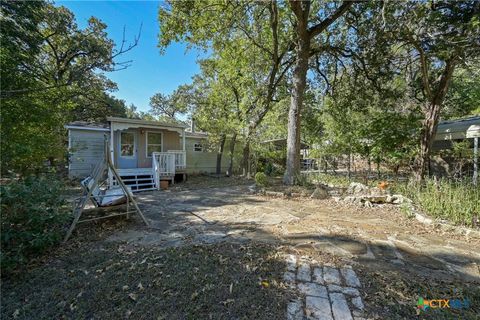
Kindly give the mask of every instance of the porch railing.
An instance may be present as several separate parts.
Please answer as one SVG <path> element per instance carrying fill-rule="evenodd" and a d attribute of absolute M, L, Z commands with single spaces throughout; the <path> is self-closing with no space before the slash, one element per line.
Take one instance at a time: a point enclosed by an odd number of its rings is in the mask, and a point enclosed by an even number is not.
<path fill-rule="evenodd" d="M 182 150 L 168 150 L 167 153 L 169 153 L 174 154 L 175 158 L 175 168 L 178 169 L 185 169 L 186 167 L 186 152 Z"/>
<path fill-rule="evenodd" d="M 186 158 L 185 151 L 174 150 L 170 150 L 166 152 L 153 152 L 152 155 L 152 170 L 153 168 L 155 186 L 157 189 L 160 188 L 160 181 L 161 177 L 171 177 L 175 176 L 176 170 L 179 169 L 184 169 L 186 166 Z"/>

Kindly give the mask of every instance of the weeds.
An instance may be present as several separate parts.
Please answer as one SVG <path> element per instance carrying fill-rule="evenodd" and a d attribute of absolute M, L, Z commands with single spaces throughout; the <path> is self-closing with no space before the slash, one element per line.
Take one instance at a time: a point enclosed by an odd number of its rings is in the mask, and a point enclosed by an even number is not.
<path fill-rule="evenodd" d="M 426 213 L 435 218 L 445 219 L 457 224 L 472 226 L 478 226 L 478 220 L 480 212 L 480 189 L 475 187 L 468 181 L 457 182 L 446 179 L 442 180 L 428 179 L 423 186 L 416 185 L 411 183 L 405 184 L 400 184 L 395 186 L 395 191 L 404 195 L 412 199 Z"/>

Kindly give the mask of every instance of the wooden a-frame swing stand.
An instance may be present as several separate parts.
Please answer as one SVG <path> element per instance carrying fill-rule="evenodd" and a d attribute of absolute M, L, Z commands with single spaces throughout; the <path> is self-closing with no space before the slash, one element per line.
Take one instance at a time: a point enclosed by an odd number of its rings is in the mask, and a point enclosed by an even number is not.
<path fill-rule="evenodd" d="M 108 140 L 107 136 L 105 134 L 104 151 L 103 158 L 98 162 L 93 171 L 91 176 L 92 182 L 87 183 L 88 187 L 83 186 L 84 188 L 83 194 L 75 203 L 73 213 L 74 219 L 64 239 L 64 243 L 68 240 L 77 224 L 85 222 L 125 215 L 128 219 L 130 213 L 137 213 L 148 227 L 149 223 L 145 217 L 139 207 L 132 194 L 120 177 L 112 162 L 111 158 L 109 157 Z M 81 217 L 89 200 L 98 208 L 102 209 L 105 211 L 111 211 L 119 208 L 125 206 L 125 203 L 119 205 L 111 206 L 101 206 L 102 199 L 105 197 L 119 196 L 121 195 L 125 195 L 126 199 L 126 212 L 114 213 L 98 217 L 83 219 Z M 105 180 L 105 174 L 108 170 L 112 173 L 121 189 L 122 194 L 112 195 L 94 195 L 93 192 L 99 188 Z"/>

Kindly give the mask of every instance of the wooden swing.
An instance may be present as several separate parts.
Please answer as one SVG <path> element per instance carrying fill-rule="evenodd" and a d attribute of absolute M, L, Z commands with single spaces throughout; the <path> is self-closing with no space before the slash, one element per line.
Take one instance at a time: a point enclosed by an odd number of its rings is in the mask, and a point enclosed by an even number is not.
<path fill-rule="evenodd" d="M 83 195 L 75 201 L 73 213 L 74 219 L 64 239 L 64 243 L 68 240 L 77 224 L 85 222 L 125 215 L 128 219 L 130 213 L 138 213 L 144 222 L 148 227 L 149 223 L 138 206 L 131 191 L 127 187 L 121 178 L 114 166 L 111 159 L 108 155 L 108 139 L 105 134 L 104 148 L 104 152 L 101 159 L 94 168 L 91 175 L 81 182 L 83 190 Z M 126 204 L 126 212 L 114 213 L 98 217 L 81 219 L 81 217 L 86 205 L 90 200 L 96 208 L 105 211 L 113 211 L 118 208 L 122 207 Z M 116 190 L 121 191 L 121 194 L 108 192 L 115 189 L 100 190 L 105 181 L 106 174 L 109 170 L 113 174 L 119 186 Z"/>

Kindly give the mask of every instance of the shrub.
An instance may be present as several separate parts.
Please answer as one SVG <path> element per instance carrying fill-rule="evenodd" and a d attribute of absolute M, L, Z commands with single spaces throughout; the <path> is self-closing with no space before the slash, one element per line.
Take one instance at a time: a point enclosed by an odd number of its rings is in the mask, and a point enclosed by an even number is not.
<path fill-rule="evenodd" d="M 38 255 L 61 240 L 64 232 L 64 227 L 69 217 L 66 202 L 63 196 L 63 184 L 53 176 L 39 177 L 32 176 L 22 180 L 14 180 L 4 185 L 0 186 L 1 198 L 1 249 L 0 254 L 2 270 L 8 272 L 27 262 L 28 258 Z"/>
<path fill-rule="evenodd" d="M 268 179 L 266 174 L 262 172 L 257 172 L 255 176 L 255 181 L 257 185 L 262 186 L 264 187 L 268 185 Z"/>

